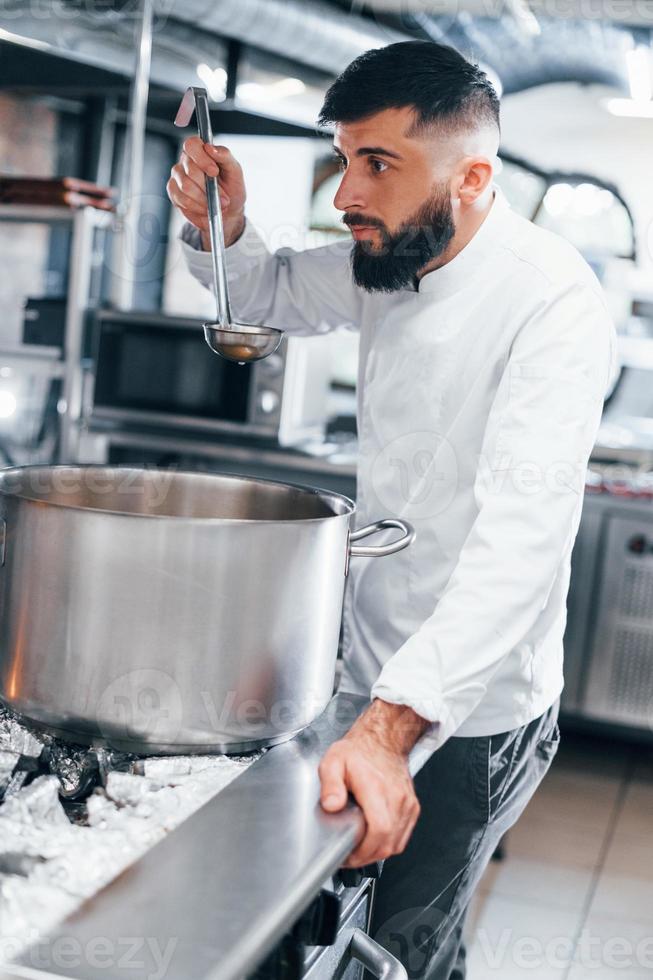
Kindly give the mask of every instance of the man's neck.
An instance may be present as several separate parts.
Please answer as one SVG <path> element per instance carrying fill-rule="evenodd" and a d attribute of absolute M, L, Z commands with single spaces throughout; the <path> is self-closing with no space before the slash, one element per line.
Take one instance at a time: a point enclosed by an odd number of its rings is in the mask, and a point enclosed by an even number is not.
<path fill-rule="evenodd" d="M 453 259 L 473 238 L 485 220 L 491 209 L 494 199 L 494 193 L 491 189 L 486 196 L 465 214 L 464 218 L 459 221 L 456 231 L 445 251 L 425 265 L 416 275 L 419 281 L 424 275 L 445 265 Z"/>

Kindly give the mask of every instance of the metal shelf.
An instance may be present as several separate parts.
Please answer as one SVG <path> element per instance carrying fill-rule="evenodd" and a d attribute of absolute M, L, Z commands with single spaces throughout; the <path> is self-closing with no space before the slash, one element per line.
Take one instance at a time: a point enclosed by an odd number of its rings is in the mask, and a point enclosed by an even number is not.
<path fill-rule="evenodd" d="M 62 399 L 65 408 L 60 417 L 59 463 L 74 462 L 77 457 L 82 414 L 83 386 L 82 350 L 85 316 L 89 303 L 94 232 L 99 229 L 110 228 L 115 220 L 115 213 L 101 211 L 89 206 L 74 209 L 54 206 L 0 204 L 0 221 L 31 223 L 69 224 L 72 232 L 66 302 L 65 330 L 63 349 L 58 353 L 61 360 L 57 363 L 50 355 L 36 354 L 34 350 L 11 349 L 4 354 L 16 360 L 20 357 L 25 364 L 41 372 L 45 370 L 63 379 Z"/>
<path fill-rule="evenodd" d="M 6 348 L 0 347 L 0 362 L 5 363 L 9 362 L 29 368 L 33 374 L 45 375 L 51 377 L 63 377 L 65 373 L 65 363 L 61 360 L 62 352 L 61 348 L 32 345 L 24 345 L 20 347 Z"/>
<path fill-rule="evenodd" d="M 115 213 L 102 211 L 92 207 L 74 208 L 59 206 L 54 206 L 19 204 L 0 204 L 0 220 L 21 223 L 72 224 L 81 212 L 89 212 L 91 216 L 88 220 L 92 220 L 95 227 L 109 227 L 115 217 Z"/>

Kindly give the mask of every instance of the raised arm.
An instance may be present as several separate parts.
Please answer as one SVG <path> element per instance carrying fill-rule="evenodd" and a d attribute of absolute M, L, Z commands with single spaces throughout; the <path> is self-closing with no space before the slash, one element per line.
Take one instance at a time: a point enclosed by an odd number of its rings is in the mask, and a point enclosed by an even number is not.
<path fill-rule="evenodd" d="M 245 217 L 246 188 L 242 168 L 227 147 L 206 145 L 196 136 L 185 141 L 179 162 L 173 167 L 167 186 L 168 196 L 188 222 L 182 233 L 185 254 L 191 273 L 209 288 L 212 280 L 205 180 L 205 176 L 219 176 L 220 192 L 232 305 L 237 316 L 249 322 L 266 324 L 296 334 L 322 333 L 340 327 L 355 329 L 359 325 L 362 295 L 352 282 L 349 266 L 350 243 L 346 241 L 304 251 L 283 249 L 271 254 L 253 226 Z"/>

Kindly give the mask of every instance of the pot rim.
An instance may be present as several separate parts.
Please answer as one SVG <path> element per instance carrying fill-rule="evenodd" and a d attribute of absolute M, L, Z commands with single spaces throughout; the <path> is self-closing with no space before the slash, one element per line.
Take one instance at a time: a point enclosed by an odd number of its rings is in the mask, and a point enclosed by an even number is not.
<path fill-rule="evenodd" d="M 298 490 L 309 495 L 327 497 L 345 503 L 344 513 L 335 513 L 321 517 L 278 519 L 250 518 L 207 517 L 145 513 L 76 505 L 42 499 L 6 489 L 3 485 L 5 475 L 38 470 L 83 470 L 146 473 L 154 471 L 161 473 L 171 472 L 156 467 L 120 466 L 101 464 L 28 464 L 3 468 L 0 472 L 0 496 L 32 504 L 79 512 L 85 512 L 116 517 L 172 521 L 178 523 L 209 525 L 245 525 L 286 526 L 315 524 L 338 517 L 350 517 L 356 510 L 355 502 L 338 492 L 298 483 L 272 480 L 238 474 L 207 473 L 189 470 L 172 470 L 172 476 L 203 477 L 232 480 Z"/>

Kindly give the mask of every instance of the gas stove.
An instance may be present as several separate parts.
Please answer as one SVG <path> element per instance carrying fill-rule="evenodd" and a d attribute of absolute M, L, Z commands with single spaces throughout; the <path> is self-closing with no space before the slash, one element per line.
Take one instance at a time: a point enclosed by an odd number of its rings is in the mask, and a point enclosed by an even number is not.
<path fill-rule="evenodd" d="M 319 806 L 318 764 L 328 746 L 344 734 L 368 702 L 354 695 L 336 695 L 320 718 L 296 737 L 261 753 L 240 757 L 141 757 L 65 744 L 25 728 L 13 714 L 0 711 L 0 979 L 123 980 L 284 980 L 361 980 L 364 968 L 394 980 L 405 979 L 403 968 L 367 935 L 376 867 L 355 871 L 339 870 L 364 829 L 362 814 L 352 802 L 339 814 L 326 814 Z M 416 772 L 423 759 L 411 753 L 411 769 Z"/>
<path fill-rule="evenodd" d="M 73 745 L 26 727 L 15 714 L 0 705 L 0 963 L 12 960 L 71 914 L 79 906 L 139 858 L 259 758 L 261 752 L 241 757 L 213 756 L 138 757 L 104 748 Z"/>

